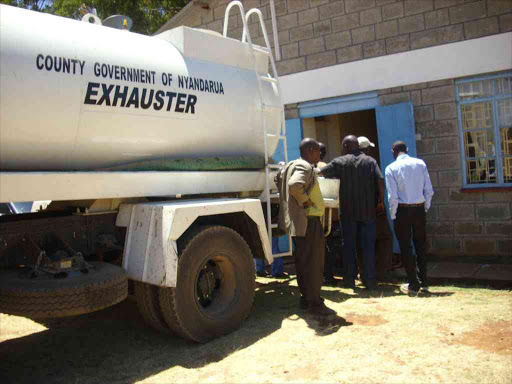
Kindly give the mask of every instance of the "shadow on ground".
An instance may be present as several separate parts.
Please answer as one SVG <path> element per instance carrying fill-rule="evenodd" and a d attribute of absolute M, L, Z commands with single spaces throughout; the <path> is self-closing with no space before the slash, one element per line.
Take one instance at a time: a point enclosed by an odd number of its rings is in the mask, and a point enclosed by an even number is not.
<path fill-rule="evenodd" d="M 130 298 L 113 307 L 87 315 L 58 319 L 39 321 L 47 330 L 0 343 L 0 375 L 2 383 L 100 383 L 131 382 L 142 380 L 176 366 L 194 369 L 219 361 L 236 351 L 246 348 L 280 329 L 284 319 L 290 318 L 299 320 L 302 316 L 318 335 L 327 335 L 336 332 L 339 328 L 351 324 L 339 316 L 324 321 L 306 314 L 298 309 L 299 294 L 297 287 L 291 286 L 288 280 L 279 283 L 264 284 L 257 289 L 251 314 L 239 330 L 203 345 L 186 342 L 180 338 L 158 333 L 147 326 L 139 314 L 135 301 Z"/>
<path fill-rule="evenodd" d="M 334 333 L 342 327 L 353 325 L 342 317 L 337 315 L 326 318 L 311 315 L 304 311 L 299 309 L 299 301 L 300 295 L 298 287 L 289 284 L 294 278 L 284 280 L 276 281 L 265 284 L 259 284 L 259 288 L 255 300 L 255 307 L 260 309 L 257 313 L 261 312 L 262 316 L 277 309 L 285 311 L 289 314 L 285 318 L 303 319 L 311 329 L 315 330 L 316 335 L 321 336 L 329 335 Z M 321 296 L 330 301 L 342 302 L 352 297 L 340 291 L 332 291 L 322 290 Z"/>
<path fill-rule="evenodd" d="M 299 291 L 291 279 L 276 281 L 266 279 L 265 284 L 258 283 L 253 308 L 249 317 L 239 330 L 203 345 L 190 343 L 179 338 L 158 333 L 146 326 L 132 298 L 105 310 L 81 316 L 40 322 L 47 330 L 0 343 L 0 375 L 3 383 L 101 383 L 132 382 L 145 379 L 176 366 L 193 369 L 222 360 L 234 352 L 248 347 L 280 329 L 284 319 L 297 320 L 303 319 L 320 336 L 333 334 L 343 327 L 353 324 L 340 316 L 324 319 L 308 315 L 299 309 Z M 323 289 L 322 296 L 328 301 L 340 303 L 349 299 L 397 296 L 397 284 L 381 285 L 379 291 Z"/>

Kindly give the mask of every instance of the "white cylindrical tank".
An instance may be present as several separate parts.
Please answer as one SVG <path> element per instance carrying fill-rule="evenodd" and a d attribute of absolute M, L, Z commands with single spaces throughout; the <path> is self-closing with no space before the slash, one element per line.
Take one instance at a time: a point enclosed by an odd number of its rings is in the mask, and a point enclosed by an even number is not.
<path fill-rule="evenodd" d="M 264 114 L 269 134 L 279 134 L 282 107 L 275 82 L 262 81 L 262 97 L 259 90 L 258 76 L 267 74 L 268 57 L 260 52 L 256 54 L 256 65 L 247 44 L 209 32 L 186 28 L 180 28 L 152 37 L 2 5 L 0 9 L 0 171 L 75 170 L 90 170 L 155 159 L 252 156 L 264 156 Z M 269 143 L 269 153 L 273 154 L 278 142 L 272 139 Z M 262 109 L 262 99 L 270 107 Z"/>

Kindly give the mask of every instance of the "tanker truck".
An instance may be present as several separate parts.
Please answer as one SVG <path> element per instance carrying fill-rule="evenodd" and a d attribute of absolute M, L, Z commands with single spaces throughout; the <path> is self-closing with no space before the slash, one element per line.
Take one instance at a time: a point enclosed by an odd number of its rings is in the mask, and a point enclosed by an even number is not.
<path fill-rule="evenodd" d="M 0 5 L 0 203 L 52 201 L 42 212 L 0 215 L 0 312 L 37 319 L 80 315 L 118 304 L 131 292 L 145 321 L 154 328 L 200 343 L 235 330 L 250 313 L 255 289 L 254 257 L 273 262 L 271 247 L 275 196 L 271 180 L 273 170 L 280 168 L 270 159 L 281 141 L 286 162 L 286 137 L 279 81 L 261 12 L 256 9 L 245 13 L 241 2 L 235 1 L 227 6 L 223 34 L 183 26 L 151 37 L 100 25 L 97 17 L 88 16 L 81 21 Z M 227 25 L 233 5 L 240 9 L 245 31 L 241 40 L 227 38 Z M 247 27 L 248 17 L 254 13 L 258 15 L 267 47 L 253 45 Z M 337 187 L 323 185 L 335 195 Z"/>

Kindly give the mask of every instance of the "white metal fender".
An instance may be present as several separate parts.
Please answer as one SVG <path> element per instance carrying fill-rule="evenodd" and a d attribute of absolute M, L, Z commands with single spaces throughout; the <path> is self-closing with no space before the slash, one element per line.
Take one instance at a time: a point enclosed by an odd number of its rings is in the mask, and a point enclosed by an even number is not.
<path fill-rule="evenodd" d="M 224 214 L 238 212 L 245 212 L 256 224 L 267 262 L 271 263 L 273 259 L 270 246 L 266 232 L 266 228 L 260 201 L 256 199 L 202 199 L 197 200 L 143 203 L 121 205 L 116 222 L 116 226 L 127 227 L 126 239 L 124 251 L 123 266 L 131 279 L 159 286 L 170 287 L 176 287 L 178 262 L 177 241 L 180 237 L 198 217 Z"/>

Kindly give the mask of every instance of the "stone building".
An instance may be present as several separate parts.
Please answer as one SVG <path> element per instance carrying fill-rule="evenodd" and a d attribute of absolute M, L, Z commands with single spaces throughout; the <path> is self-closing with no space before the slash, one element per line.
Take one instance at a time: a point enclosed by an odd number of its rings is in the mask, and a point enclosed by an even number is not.
<path fill-rule="evenodd" d="M 428 247 L 430 253 L 443 257 L 485 257 L 503 262 L 512 262 L 512 82 L 512 0 L 275 0 L 281 59 L 276 62 L 286 107 L 287 134 L 291 148 L 303 137 L 314 137 L 327 144 L 329 160 L 340 155 L 340 140 L 347 134 L 364 135 L 377 144 L 374 155 L 383 168 L 392 161 L 390 146 L 395 139 L 404 139 L 411 152 L 426 161 L 435 190 L 433 205 L 427 217 Z M 194 0 L 161 28 L 160 32 L 182 25 L 209 29 L 222 33 L 225 10 L 229 0 Z M 269 0 L 243 0 L 245 9 L 256 7 L 262 11 L 267 29 L 273 40 Z M 239 39 L 242 35 L 242 19 L 233 9 L 228 24 L 228 36 Z M 257 19 L 250 17 L 249 28 L 253 43 L 265 45 Z"/>

